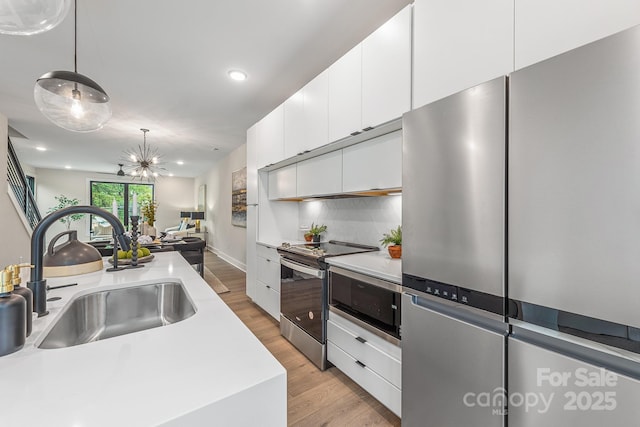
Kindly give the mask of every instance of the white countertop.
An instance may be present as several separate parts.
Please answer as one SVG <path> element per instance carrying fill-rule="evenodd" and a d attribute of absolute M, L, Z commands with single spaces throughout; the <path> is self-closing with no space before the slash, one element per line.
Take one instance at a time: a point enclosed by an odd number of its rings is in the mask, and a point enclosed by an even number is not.
<path fill-rule="evenodd" d="M 371 252 L 325 258 L 328 264 L 357 272 L 399 284 L 402 284 L 402 268 L 401 259 L 392 259 L 386 250 L 382 250 L 378 252 Z"/>
<path fill-rule="evenodd" d="M 48 297 L 61 296 L 61 300 L 47 303 L 50 314 L 34 321 L 32 333 L 22 350 L 0 358 L 0 386 L 5 400 L 0 417 L 0 424 L 14 427 L 34 425 L 76 427 L 87 426 L 226 425 L 286 425 L 286 371 L 178 252 L 155 253 L 155 258 L 143 268 L 110 273 L 104 271 L 46 280 L 49 286 L 71 283 L 79 285 L 48 291 Z M 166 280 L 181 282 L 197 310 L 193 316 L 178 323 L 81 345 L 58 349 L 40 349 L 36 347 L 68 302 L 75 296 L 102 290 L 132 286 Z"/>

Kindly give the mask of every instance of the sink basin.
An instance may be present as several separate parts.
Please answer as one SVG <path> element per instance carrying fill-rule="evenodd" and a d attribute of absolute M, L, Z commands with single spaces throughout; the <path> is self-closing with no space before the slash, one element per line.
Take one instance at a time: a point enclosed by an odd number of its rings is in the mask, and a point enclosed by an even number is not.
<path fill-rule="evenodd" d="M 71 301 L 69 305 L 38 347 L 48 349 L 69 347 L 168 325 L 187 319 L 196 312 L 181 283 L 168 282 L 150 284 L 133 287 L 102 291 L 81 296 Z"/>

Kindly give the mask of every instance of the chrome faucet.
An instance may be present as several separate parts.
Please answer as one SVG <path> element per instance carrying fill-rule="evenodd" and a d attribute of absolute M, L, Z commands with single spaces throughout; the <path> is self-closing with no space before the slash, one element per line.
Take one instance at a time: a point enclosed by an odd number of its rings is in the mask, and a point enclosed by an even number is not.
<path fill-rule="evenodd" d="M 46 279 L 43 279 L 43 256 L 45 245 L 45 234 L 49 227 L 58 220 L 64 217 L 72 214 L 83 213 L 91 214 L 102 217 L 110 223 L 113 228 L 114 240 L 113 256 L 115 269 L 111 269 L 111 271 L 117 270 L 117 254 L 118 246 L 115 241 L 116 239 L 120 243 L 120 247 L 124 250 L 129 250 L 129 243 L 124 234 L 125 230 L 123 225 L 118 218 L 111 213 L 95 206 L 72 206 L 54 212 L 46 216 L 38 223 L 33 231 L 31 241 L 31 263 L 34 267 L 31 272 L 31 279 L 27 284 L 28 288 L 33 292 L 33 303 L 34 311 L 38 313 L 38 318 L 48 314 L 47 307 L 46 294 L 47 290 Z"/>

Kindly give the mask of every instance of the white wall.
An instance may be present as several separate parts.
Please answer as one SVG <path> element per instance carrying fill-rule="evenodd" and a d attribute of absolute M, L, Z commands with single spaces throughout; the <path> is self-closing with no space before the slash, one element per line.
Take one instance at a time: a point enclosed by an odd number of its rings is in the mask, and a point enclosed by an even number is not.
<path fill-rule="evenodd" d="M 2 239 L 3 243 L 0 247 L 0 268 L 22 261 L 26 262 L 30 260 L 30 234 L 24 226 L 16 209 L 9 196 L 7 183 L 4 188 L 0 193 L 0 211 Z M 4 115 L 0 114 L 0 154 L 0 158 L 3 159 L 0 163 L 0 176 L 7 177 L 7 166 L 8 146 L 7 142 L 8 134 L 8 123 L 7 119 Z"/>
<path fill-rule="evenodd" d="M 197 205 L 197 195 L 200 184 L 206 184 L 206 202 L 207 208 L 204 222 L 208 235 L 208 245 L 216 253 L 224 259 L 242 269 L 246 267 L 246 228 L 231 225 L 231 177 L 233 172 L 246 166 L 246 143 L 231 152 L 228 156 L 214 164 L 208 172 L 195 179 L 194 194 Z"/>
<path fill-rule="evenodd" d="M 304 232 L 301 228 L 308 228 L 312 222 L 320 225 L 327 224 L 327 230 L 322 236 L 322 240 L 336 240 L 382 247 L 379 242 L 383 235 L 401 224 L 402 208 L 402 195 L 392 195 L 391 196 L 377 197 L 352 198 L 325 200 L 317 200 L 299 203 L 299 239 L 303 240 Z"/>
<path fill-rule="evenodd" d="M 77 198 L 82 205 L 89 204 L 89 184 L 91 180 L 115 182 L 131 182 L 125 177 L 124 179 L 116 175 L 53 169 L 36 169 L 37 202 L 43 217 L 49 209 L 57 204 L 54 197 L 63 194 L 69 198 Z M 179 223 L 181 210 L 192 210 L 194 202 L 193 195 L 194 178 L 162 177 L 155 182 L 155 196 L 158 206 L 156 217 L 156 229 L 161 230 Z M 87 215 L 82 220 L 72 223 L 71 229 L 78 229 L 78 238 L 85 241 L 90 239 Z M 47 241 L 58 233 L 67 229 L 64 224 L 58 222 L 47 231 Z"/>

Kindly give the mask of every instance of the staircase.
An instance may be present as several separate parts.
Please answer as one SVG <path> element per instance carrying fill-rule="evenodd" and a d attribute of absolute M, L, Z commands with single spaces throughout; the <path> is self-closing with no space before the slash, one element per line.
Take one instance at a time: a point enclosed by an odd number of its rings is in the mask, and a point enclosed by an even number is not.
<path fill-rule="evenodd" d="M 27 179 L 22 169 L 11 142 L 10 138 L 8 138 L 8 154 L 7 181 L 26 219 L 32 231 L 41 219 L 41 215 L 39 211 L 33 194 L 28 185 Z"/>

